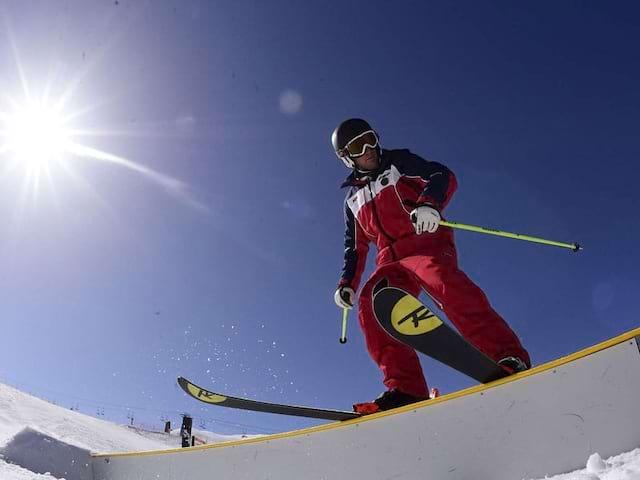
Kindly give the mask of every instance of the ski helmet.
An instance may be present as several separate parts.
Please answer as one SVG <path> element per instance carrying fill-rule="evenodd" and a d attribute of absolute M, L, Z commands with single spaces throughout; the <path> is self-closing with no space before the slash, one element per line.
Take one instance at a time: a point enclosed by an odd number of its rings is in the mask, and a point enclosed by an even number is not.
<path fill-rule="evenodd" d="M 342 122 L 333 132 L 331 139 L 334 150 L 336 154 L 348 168 L 354 169 L 356 165 L 353 158 L 364 153 L 364 148 L 368 146 L 376 149 L 380 157 L 381 152 L 379 142 L 379 137 L 368 122 L 362 119 L 356 118 L 352 118 Z M 358 137 L 371 131 L 374 137 L 362 143 L 362 152 L 358 155 L 346 148 L 348 144 Z"/>

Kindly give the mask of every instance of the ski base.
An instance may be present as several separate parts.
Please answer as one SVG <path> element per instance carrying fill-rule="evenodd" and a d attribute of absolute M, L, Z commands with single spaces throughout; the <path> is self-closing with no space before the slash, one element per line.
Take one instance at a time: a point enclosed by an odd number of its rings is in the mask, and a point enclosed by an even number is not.
<path fill-rule="evenodd" d="M 210 391 L 196 385 L 184 377 L 179 377 L 177 380 L 181 388 L 191 397 L 207 404 L 251 411 L 295 416 L 318 419 L 340 421 L 347 420 L 360 417 L 361 415 L 354 412 L 326 409 L 322 409 L 310 407 L 264 402 L 243 398 L 230 396 Z"/>
<path fill-rule="evenodd" d="M 509 375 L 508 372 L 462 337 L 415 297 L 399 288 L 387 286 L 383 286 L 375 291 L 373 302 L 375 315 L 380 325 L 395 339 L 436 360 L 482 383 L 487 383 Z"/>

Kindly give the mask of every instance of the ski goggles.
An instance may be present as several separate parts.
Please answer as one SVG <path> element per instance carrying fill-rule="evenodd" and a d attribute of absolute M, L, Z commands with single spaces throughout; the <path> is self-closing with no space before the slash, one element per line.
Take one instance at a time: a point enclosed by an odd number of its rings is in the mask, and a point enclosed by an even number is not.
<path fill-rule="evenodd" d="M 364 155 L 366 148 L 376 148 L 379 142 L 377 134 L 373 130 L 369 130 L 362 133 L 351 140 L 341 149 L 337 152 L 340 157 L 350 157 L 354 158 Z"/>

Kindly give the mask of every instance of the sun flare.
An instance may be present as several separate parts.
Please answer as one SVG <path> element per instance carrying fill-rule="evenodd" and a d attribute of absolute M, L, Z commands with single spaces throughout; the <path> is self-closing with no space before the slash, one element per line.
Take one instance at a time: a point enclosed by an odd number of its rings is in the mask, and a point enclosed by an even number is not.
<path fill-rule="evenodd" d="M 28 107 L 18 109 L 11 115 L 3 115 L 2 142 L 1 150 L 17 161 L 24 164 L 30 169 L 39 169 L 53 160 L 59 159 L 68 147 L 69 137 L 62 117 L 55 109 L 45 106 L 33 105 Z"/>
<path fill-rule="evenodd" d="M 82 72 L 75 80 L 56 88 L 51 79 L 45 81 L 41 90 L 35 93 L 26 79 L 20 62 L 16 59 L 22 85 L 22 96 L 12 96 L 5 90 L 0 89 L 0 181 L 18 184 L 20 203 L 37 202 L 41 188 L 46 187 L 57 204 L 57 193 L 66 179 L 84 188 L 88 186 L 96 194 L 94 187 L 88 183 L 75 163 L 79 159 L 107 163 L 124 168 L 141 176 L 159 186 L 168 193 L 188 205 L 202 211 L 208 211 L 208 207 L 194 198 L 189 187 L 186 183 L 122 156 L 98 149 L 84 142 L 87 138 L 110 137 L 114 146 L 122 132 L 88 129 L 78 126 L 78 118 L 96 109 L 80 106 L 70 110 L 70 104 L 80 80 L 88 71 Z M 131 131 L 124 134 L 135 136 L 136 132 Z"/>

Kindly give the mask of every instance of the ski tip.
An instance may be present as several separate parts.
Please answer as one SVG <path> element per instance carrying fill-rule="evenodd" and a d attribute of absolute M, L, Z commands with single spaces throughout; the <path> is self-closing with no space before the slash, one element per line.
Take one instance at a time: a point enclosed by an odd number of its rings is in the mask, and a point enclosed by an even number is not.
<path fill-rule="evenodd" d="M 177 378 L 177 382 L 178 384 L 183 390 L 188 391 L 188 385 L 192 383 L 184 377 L 180 376 Z"/>

